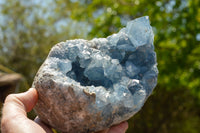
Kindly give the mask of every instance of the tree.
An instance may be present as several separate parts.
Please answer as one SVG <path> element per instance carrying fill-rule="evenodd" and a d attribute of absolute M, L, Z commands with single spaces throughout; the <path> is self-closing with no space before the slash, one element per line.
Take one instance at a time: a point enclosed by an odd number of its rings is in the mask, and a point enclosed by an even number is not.
<path fill-rule="evenodd" d="M 200 122 L 200 92 L 199 88 L 200 84 L 200 36 L 200 0 L 194 0 L 190 1 L 184 0 L 165 0 L 161 1 L 157 0 L 106 0 L 83 0 L 79 1 L 75 0 L 64 1 L 64 0 L 49 1 L 50 3 L 41 2 L 39 5 L 33 1 L 24 1 L 26 0 L 17 1 L 7 0 L 7 2 L 0 5 L 1 13 L 5 16 L 4 25 L 0 23 L 0 34 L 3 33 L 3 37 L 0 36 L 0 48 L 2 49 L 0 55 L 0 62 L 4 65 L 24 75 L 27 79 L 30 85 L 37 70 L 47 55 L 51 47 L 56 43 L 67 39 L 80 38 L 90 39 L 94 37 L 105 37 L 117 31 L 121 28 L 130 20 L 141 16 L 148 15 L 151 21 L 155 35 L 155 48 L 157 55 L 159 73 L 158 84 L 152 96 L 147 101 L 143 109 L 129 121 L 131 126 L 133 122 L 135 127 L 130 126 L 129 132 L 142 132 L 191 132 L 195 133 L 200 131 L 200 127 L 196 124 Z"/>

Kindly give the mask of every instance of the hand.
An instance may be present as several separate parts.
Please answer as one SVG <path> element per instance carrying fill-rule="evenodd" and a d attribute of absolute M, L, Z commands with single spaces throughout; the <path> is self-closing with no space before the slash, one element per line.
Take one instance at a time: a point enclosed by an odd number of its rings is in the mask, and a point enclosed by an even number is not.
<path fill-rule="evenodd" d="M 7 97 L 4 104 L 2 113 L 1 128 L 2 133 L 45 133 L 53 133 L 51 129 L 37 118 L 33 121 L 27 118 L 27 112 L 31 111 L 32 109 L 35 105 L 37 101 L 38 97 L 38 95 L 36 89 L 31 88 L 26 92 L 18 94 L 12 94 L 8 96 Z"/>
<path fill-rule="evenodd" d="M 36 118 L 34 121 L 27 118 L 27 112 L 31 111 L 37 102 L 38 96 L 36 89 L 31 88 L 26 92 L 18 94 L 12 94 L 7 97 L 5 101 L 2 113 L 1 128 L 2 133 L 28 133 L 26 132 L 33 133 L 53 133 L 50 127 L 45 124 L 37 117 Z M 121 124 L 114 126 L 106 130 L 98 132 L 99 133 L 125 133 L 128 127 L 128 123 L 126 122 L 122 122 Z"/>
<path fill-rule="evenodd" d="M 118 125 L 113 126 L 106 130 L 98 132 L 96 133 L 125 133 L 128 128 L 128 122 L 124 121 L 126 122 L 123 122 Z"/>

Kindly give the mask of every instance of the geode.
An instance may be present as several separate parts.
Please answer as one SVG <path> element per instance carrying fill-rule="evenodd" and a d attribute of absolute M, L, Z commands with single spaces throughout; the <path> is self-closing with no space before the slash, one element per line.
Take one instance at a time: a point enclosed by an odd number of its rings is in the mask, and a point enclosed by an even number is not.
<path fill-rule="evenodd" d="M 93 132 L 102 130 L 126 120 L 133 116 L 137 112 L 139 111 L 150 94 L 157 84 L 157 78 L 158 72 L 157 68 L 156 55 L 153 44 L 154 37 L 152 29 L 150 25 L 148 15 L 134 20 L 127 23 L 127 26 L 119 31 L 119 33 L 111 35 L 106 38 L 95 38 L 89 41 L 81 39 L 70 40 L 56 44 L 51 50 L 47 58 L 36 75 L 32 87 L 34 87 L 38 90 L 39 98 L 35 110 L 40 119 L 47 124 L 63 132 L 78 133 Z"/>

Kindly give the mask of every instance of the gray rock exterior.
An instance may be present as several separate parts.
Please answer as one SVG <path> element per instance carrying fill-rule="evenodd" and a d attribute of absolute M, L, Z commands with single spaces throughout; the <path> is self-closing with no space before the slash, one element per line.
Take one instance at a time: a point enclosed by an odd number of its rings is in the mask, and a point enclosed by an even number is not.
<path fill-rule="evenodd" d="M 150 94 L 157 84 L 157 78 L 158 72 L 157 68 L 156 55 L 154 51 L 153 41 L 154 35 L 147 16 L 128 22 L 127 26 L 119 31 L 119 33 L 111 35 L 106 38 L 95 38 L 89 41 L 81 39 L 71 40 L 57 44 L 52 48 L 47 58 L 39 70 L 34 80 L 33 85 L 37 90 L 39 95 L 39 99 L 36 105 L 35 110 L 39 117 L 47 124 L 63 132 L 74 133 L 84 133 L 102 130 L 126 120 L 132 117 L 135 113 L 139 111 Z"/>

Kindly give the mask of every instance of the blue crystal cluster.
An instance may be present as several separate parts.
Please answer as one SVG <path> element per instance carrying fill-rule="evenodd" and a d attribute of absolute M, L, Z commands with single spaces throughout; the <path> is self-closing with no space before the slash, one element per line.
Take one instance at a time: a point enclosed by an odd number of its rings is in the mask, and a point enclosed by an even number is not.
<path fill-rule="evenodd" d="M 66 42 L 62 45 L 63 49 L 56 50 L 56 48 L 50 53 L 49 57 L 55 57 L 55 63 L 57 58 L 58 58 L 62 61 L 58 61 L 56 68 L 58 67 L 62 73 L 63 73 L 69 78 L 74 80 L 79 83 L 83 86 L 103 86 L 107 90 L 111 91 L 116 90 L 120 90 L 121 88 L 125 88 L 129 90 L 132 94 L 139 88 L 144 90 L 147 95 L 152 92 L 153 88 L 156 86 L 156 82 L 158 71 L 156 65 L 156 53 L 154 52 L 153 39 L 153 34 L 152 29 L 149 23 L 148 17 L 146 16 L 135 20 L 128 23 L 126 28 L 121 29 L 119 33 L 110 36 L 105 39 L 104 38 L 94 39 L 90 41 L 80 40 L 71 40 Z"/>
<path fill-rule="evenodd" d="M 156 53 L 154 52 L 153 39 L 154 37 L 152 29 L 149 23 L 149 18 L 146 16 L 128 22 L 127 26 L 119 31 L 119 33 L 111 35 L 106 38 L 95 38 L 89 41 L 81 39 L 71 40 L 57 44 L 52 49 L 43 65 L 37 75 L 44 75 L 36 77 L 34 87 L 37 88 L 38 84 L 43 84 L 37 81 L 43 79 L 46 75 L 50 75 L 50 80 L 53 81 L 54 87 L 59 84 L 66 85 L 68 87 L 62 87 L 66 90 L 70 85 L 73 89 L 73 92 L 80 97 L 85 97 L 81 95 L 84 95 L 90 96 L 91 103 L 87 104 L 87 108 L 82 107 L 81 111 L 84 110 L 91 115 L 95 119 L 96 114 L 100 114 L 103 120 L 99 121 L 98 123 L 101 127 L 90 127 L 88 131 L 94 131 L 99 130 L 103 127 L 112 125 L 128 119 L 136 113 L 143 105 L 145 101 L 151 93 L 157 83 L 157 77 L 158 73 L 156 59 Z M 78 115 L 74 118 L 78 121 L 83 118 Z M 94 119 L 93 124 L 96 123 Z M 66 131 L 72 131 L 71 129 Z M 50 87 L 52 86 L 52 81 Z"/>

